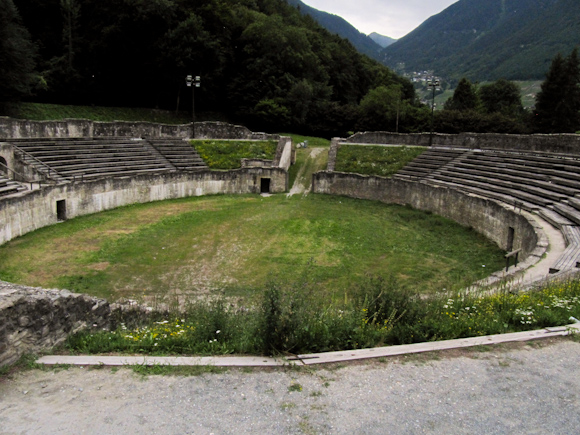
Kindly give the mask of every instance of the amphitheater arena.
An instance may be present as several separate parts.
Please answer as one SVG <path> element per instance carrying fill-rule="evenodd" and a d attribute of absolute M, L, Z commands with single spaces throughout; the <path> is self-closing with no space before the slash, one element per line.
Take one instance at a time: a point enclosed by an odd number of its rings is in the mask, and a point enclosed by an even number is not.
<path fill-rule="evenodd" d="M 348 196 L 410 206 L 450 218 L 483 234 L 512 256 L 505 259 L 510 268 L 493 273 L 484 284 L 489 284 L 522 274 L 532 266 L 544 262 L 555 232 L 566 246 L 548 266 L 549 275 L 557 275 L 576 270 L 580 259 L 580 182 L 580 135 L 533 135 L 529 136 L 484 134 L 436 135 L 420 134 L 403 135 L 381 132 L 355 134 L 347 139 L 332 139 L 327 170 L 314 174 L 312 188 L 315 193 Z M 192 136 L 191 125 L 172 126 L 147 123 L 114 122 L 108 123 L 83 120 L 47 121 L 39 122 L 0 118 L 0 244 L 31 231 L 68 219 L 131 204 L 210 194 L 281 193 L 288 190 L 288 170 L 295 157 L 291 138 L 252 132 L 243 127 L 220 123 L 200 123 L 195 126 L 195 139 L 279 140 L 275 160 L 243 160 L 241 169 L 229 171 L 211 171 L 186 140 Z M 66 291 L 32 288 L 0 281 L 0 365 L 12 363 L 22 354 L 49 348 L 63 341 L 68 334 L 86 326 L 112 327 L 120 317 L 147 315 L 143 308 L 120 306 L 95 298 Z M 433 146 L 391 178 L 334 172 L 334 161 L 338 148 L 355 144 L 427 146 L 432 139 Z"/>

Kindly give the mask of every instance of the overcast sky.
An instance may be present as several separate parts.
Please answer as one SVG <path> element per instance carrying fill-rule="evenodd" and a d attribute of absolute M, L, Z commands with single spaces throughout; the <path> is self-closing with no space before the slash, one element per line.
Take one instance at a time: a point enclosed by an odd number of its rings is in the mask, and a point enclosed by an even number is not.
<path fill-rule="evenodd" d="M 410 32 L 431 16 L 437 14 L 458 0 L 301 0 L 306 4 L 317 9 L 340 16 L 346 20 L 364 34 L 369 34 L 374 32 L 394 38 L 399 38 Z"/>

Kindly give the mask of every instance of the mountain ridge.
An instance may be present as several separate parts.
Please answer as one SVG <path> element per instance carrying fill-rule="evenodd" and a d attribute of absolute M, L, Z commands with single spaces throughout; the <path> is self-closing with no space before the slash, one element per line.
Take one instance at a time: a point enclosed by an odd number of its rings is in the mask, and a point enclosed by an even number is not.
<path fill-rule="evenodd" d="M 342 17 L 316 9 L 304 3 L 300 0 L 286 0 L 288 4 L 298 8 L 302 14 L 311 16 L 316 22 L 330 32 L 338 35 L 350 41 L 353 46 L 361 53 L 366 55 L 376 60 L 380 60 L 383 47 L 371 38 L 358 30 Z"/>
<path fill-rule="evenodd" d="M 479 0 L 460 0 L 440 13 L 429 18 L 416 29 L 383 50 L 381 62 L 392 67 L 405 63 L 405 71 L 434 70 L 436 74 L 457 80 L 464 76 L 474 81 L 493 80 L 501 78 L 516 80 L 542 79 L 553 58 L 559 51 L 564 54 L 571 51 L 580 41 L 580 10 L 576 0 L 487 0 L 483 3 Z"/>
<path fill-rule="evenodd" d="M 368 35 L 373 41 L 374 41 L 382 47 L 385 48 L 388 46 L 393 44 L 397 39 L 382 35 L 376 32 L 374 32 Z"/>

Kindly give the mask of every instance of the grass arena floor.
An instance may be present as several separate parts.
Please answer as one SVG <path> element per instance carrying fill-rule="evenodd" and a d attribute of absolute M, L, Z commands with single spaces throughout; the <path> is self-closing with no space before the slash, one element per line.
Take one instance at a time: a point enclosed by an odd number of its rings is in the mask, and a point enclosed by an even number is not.
<path fill-rule="evenodd" d="M 114 300 L 128 298 L 149 302 L 175 298 L 196 298 L 217 295 L 251 301 L 271 279 L 286 283 L 304 277 L 316 284 L 321 297 L 340 300 L 348 299 L 349 291 L 368 274 L 396 277 L 402 285 L 427 293 L 460 288 L 501 268 L 504 262 L 503 251 L 482 236 L 447 219 L 409 208 L 369 201 L 313 194 L 306 196 L 275 195 L 267 198 L 255 195 L 199 197 L 135 205 L 74 219 L 38 230 L 0 246 L 0 280 L 48 288 L 64 288 Z"/>

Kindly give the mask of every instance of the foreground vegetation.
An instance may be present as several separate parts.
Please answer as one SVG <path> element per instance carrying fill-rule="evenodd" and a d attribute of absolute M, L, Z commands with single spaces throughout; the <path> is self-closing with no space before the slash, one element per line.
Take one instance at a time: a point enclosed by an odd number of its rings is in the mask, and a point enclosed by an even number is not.
<path fill-rule="evenodd" d="M 338 150 L 335 167 L 335 171 L 356 173 L 366 175 L 374 175 L 386 177 L 392 176 L 413 160 L 424 152 L 427 148 L 419 147 L 408 147 L 404 146 L 400 147 L 371 146 L 363 145 L 343 145 Z"/>
<path fill-rule="evenodd" d="M 30 233 L 0 246 L 0 279 L 45 288 L 65 288 L 110 299 L 129 298 L 154 303 L 167 303 L 173 299 L 215 298 L 219 295 L 248 304 L 258 299 L 266 283 L 274 277 L 281 282 L 290 282 L 307 270 L 324 300 L 344 300 L 367 274 L 393 274 L 403 286 L 427 293 L 460 288 L 503 267 L 504 253 L 482 236 L 447 219 L 406 207 L 340 197 L 310 194 L 293 196 L 277 195 L 267 198 L 254 195 L 197 197 L 134 205 L 74 219 Z"/>
<path fill-rule="evenodd" d="M 550 284 L 539 291 L 515 294 L 506 291 L 490 296 L 459 294 L 431 299 L 423 299 L 416 293 L 404 289 L 396 280 L 368 277 L 357 288 L 351 299 L 330 304 L 319 299 L 313 284 L 304 278 L 288 287 L 270 282 L 258 305 L 243 308 L 228 304 L 221 300 L 210 303 L 195 303 L 179 314 L 173 314 L 142 327 L 128 327 L 123 324 L 116 330 L 109 332 L 82 332 L 69 337 L 66 346 L 71 352 L 90 353 L 123 352 L 157 354 L 295 354 L 402 344 L 513 332 L 568 324 L 580 317 L 580 280 Z"/>

